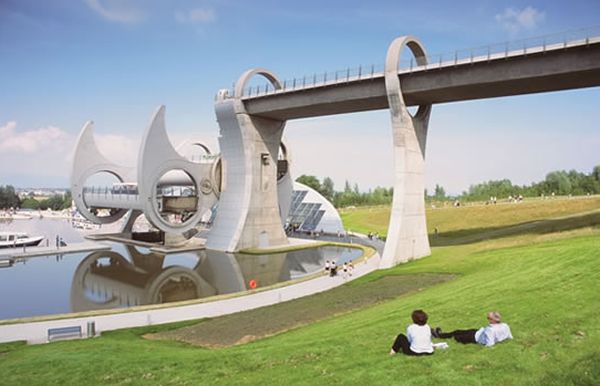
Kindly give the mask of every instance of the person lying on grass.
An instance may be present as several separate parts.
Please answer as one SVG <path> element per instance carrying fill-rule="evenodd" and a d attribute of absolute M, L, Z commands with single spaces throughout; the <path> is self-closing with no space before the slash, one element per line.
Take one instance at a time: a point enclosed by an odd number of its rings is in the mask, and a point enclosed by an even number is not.
<path fill-rule="evenodd" d="M 477 343 L 489 347 L 493 346 L 497 343 L 513 338 L 510 328 L 506 323 L 501 323 L 501 315 L 497 312 L 489 312 L 487 318 L 489 322 L 488 326 L 477 329 L 457 330 L 445 333 L 438 327 L 434 330 L 431 331 L 435 338 L 449 338 L 453 337 L 456 341 L 464 344 L 473 343 Z"/>
<path fill-rule="evenodd" d="M 432 329 L 427 325 L 428 315 L 422 310 L 414 310 L 411 316 L 414 323 L 408 326 L 406 335 L 400 333 L 396 338 L 390 351 L 390 355 L 394 355 L 400 351 L 407 355 L 415 356 L 426 355 L 431 355 L 434 351 L 431 338 Z"/>

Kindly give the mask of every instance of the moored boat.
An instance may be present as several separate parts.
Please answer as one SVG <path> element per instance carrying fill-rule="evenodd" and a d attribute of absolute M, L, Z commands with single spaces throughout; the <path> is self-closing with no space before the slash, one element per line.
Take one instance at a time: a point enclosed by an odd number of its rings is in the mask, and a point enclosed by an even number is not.
<path fill-rule="evenodd" d="M 37 246 L 44 238 L 44 236 L 37 236 L 31 237 L 25 233 L 19 232 L 0 232 L 0 248 L 22 247 L 25 246 Z"/>

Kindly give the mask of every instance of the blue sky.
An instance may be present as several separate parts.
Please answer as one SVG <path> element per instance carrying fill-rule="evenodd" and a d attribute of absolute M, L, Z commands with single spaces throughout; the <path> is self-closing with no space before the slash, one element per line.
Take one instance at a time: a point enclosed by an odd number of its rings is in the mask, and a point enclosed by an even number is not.
<path fill-rule="evenodd" d="M 417 36 L 431 54 L 600 25 L 600 1 L 381 1 L 283 1 L 33 0 L 0 0 L 0 184 L 68 186 L 69 156 L 80 128 L 89 119 L 95 120 L 98 142 L 107 155 L 123 163 L 135 163 L 140 137 L 157 105 L 167 105 L 167 128 L 175 144 L 189 137 L 201 138 L 216 149 L 218 131 L 213 108 L 216 90 L 229 87 L 245 69 L 258 66 L 268 68 L 284 79 L 368 64 L 383 64 L 388 44 L 397 36 L 408 34 Z M 599 88 L 495 99 L 433 106 L 428 144 L 427 184 L 430 188 L 438 182 L 455 194 L 484 179 L 508 178 L 520 184 L 542 179 L 547 171 L 573 168 L 587 172 L 600 163 Z M 364 189 L 380 185 L 391 186 L 391 135 L 387 110 L 288 122 L 285 136 L 293 156 L 293 173 L 331 176 L 339 189 L 347 179 Z"/>

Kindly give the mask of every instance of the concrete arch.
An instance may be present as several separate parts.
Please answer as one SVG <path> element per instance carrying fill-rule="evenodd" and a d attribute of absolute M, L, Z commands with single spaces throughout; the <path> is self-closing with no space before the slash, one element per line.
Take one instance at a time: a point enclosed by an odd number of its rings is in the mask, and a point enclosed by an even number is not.
<path fill-rule="evenodd" d="M 287 238 L 285 234 L 278 201 L 277 176 L 278 153 L 285 122 L 276 120 L 252 116 L 247 113 L 242 96 L 244 88 L 249 80 L 256 75 L 264 76 L 276 89 L 281 89 L 281 83 L 275 74 L 265 69 L 257 68 L 245 71 L 236 82 L 233 98 L 227 98 L 226 92 L 220 92 L 215 105 L 215 110 L 220 129 L 219 141 L 221 150 L 223 174 L 225 178 L 223 182 L 218 211 L 207 241 L 207 248 L 231 252 L 248 247 L 254 247 L 260 244 L 259 238 L 264 245 L 287 245 Z"/>
<path fill-rule="evenodd" d="M 188 138 L 176 147 L 176 151 L 181 154 L 185 154 L 186 148 L 197 147 L 201 148 L 205 153 L 208 156 L 212 155 L 212 151 L 210 149 L 207 145 L 198 139 L 192 138 Z"/>
<path fill-rule="evenodd" d="M 96 144 L 93 133 L 94 125 L 93 121 L 87 121 L 83 127 L 78 137 L 73 158 L 70 180 L 71 182 L 72 196 L 81 215 L 94 223 L 103 224 L 111 223 L 123 217 L 128 211 L 124 209 L 120 209 L 106 217 L 100 217 L 91 212 L 85 202 L 83 193 L 84 185 L 87 179 L 95 174 L 103 172 L 112 174 L 122 182 L 134 182 L 135 168 L 118 165 L 108 160 L 99 150 Z"/>
<path fill-rule="evenodd" d="M 156 189 L 159 179 L 166 173 L 172 170 L 182 170 L 194 181 L 196 192 L 200 192 L 200 181 L 207 172 L 202 165 L 189 161 L 178 153 L 172 145 L 167 134 L 165 126 L 165 106 L 159 106 L 144 134 L 139 153 L 138 164 L 138 191 L 144 214 L 153 225 L 162 230 L 169 233 L 181 235 L 195 227 L 202 217 L 202 205 L 204 201 L 199 195 L 197 210 L 191 217 L 181 224 L 174 225 L 162 218 L 157 207 L 157 194 Z"/>
<path fill-rule="evenodd" d="M 250 79 L 256 75 L 260 75 L 266 78 L 273 86 L 277 90 L 283 89 L 281 82 L 276 75 L 272 72 L 266 69 L 262 68 L 253 68 L 255 69 L 250 69 L 244 72 L 238 79 L 235 86 L 234 95 L 234 99 L 241 99 L 243 95 L 243 91 L 247 84 Z"/>
<path fill-rule="evenodd" d="M 193 146 L 197 146 L 203 149 L 207 155 L 211 155 L 212 154 L 210 149 L 209 148 L 209 147 L 204 144 L 200 142 L 196 142 L 192 143 Z"/>
<path fill-rule="evenodd" d="M 426 142 L 429 119 L 431 111 L 431 105 L 421 105 L 414 116 L 410 114 L 404 101 L 401 84 L 398 75 L 398 67 L 404 47 L 408 47 L 415 57 L 418 65 L 427 65 L 427 60 L 424 48 L 418 40 L 410 35 L 395 39 L 390 45 L 387 53 L 384 73 L 387 97 L 390 111 L 393 135 L 394 157 L 394 193 L 387 238 L 385 247 L 379 268 L 388 268 L 403 262 L 429 255 L 430 249 L 427 233 L 424 202 L 424 175 Z"/>

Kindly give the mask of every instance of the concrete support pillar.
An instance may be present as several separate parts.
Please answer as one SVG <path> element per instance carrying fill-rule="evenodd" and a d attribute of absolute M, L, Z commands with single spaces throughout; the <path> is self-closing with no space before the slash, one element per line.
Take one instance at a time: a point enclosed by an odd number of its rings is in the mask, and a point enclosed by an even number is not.
<path fill-rule="evenodd" d="M 215 107 L 220 133 L 219 141 L 221 150 L 224 181 L 217 214 L 207 240 L 206 248 L 232 252 L 246 248 L 267 247 L 277 245 L 284 245 L 288 243 L 282 224 L 278 202 L 277 166 L 278 154 L 285 122 L 255 117 L 247 114 L 242 98 L 243 90 L 249 79 L 255 75 L 261 75 L 268 79 L 277 90 L 282 87 L 275 75 L 265 69 L 254 69 L 244 73 L 236 83 L 235 94 L 231 99 L 224 91 L 219 94 Z"/>
<path fill-rule="evenodd" d="M 393 201 L 387 238 L 381 262 L 379 268 L 388 268 L 407 261 L 429 255 L 430 251 L 425 217 L 424 192 L 425 151 L 428 125 L 432 105 L 421 105 L 415 115 L 411 115 L 405 104 L 398 75 L 398 66 L 402 51 L 406 45 L 411 50 L 415 57 L 418 65 L 426 64 L 425 52 L 421 44 L 414 37 L 400 37 L 393 41 L 388 50 L 385 67 L 385 79 L 387 96 L 390 110 L 393 133 L 394 157 L 394 188 Z"/>

